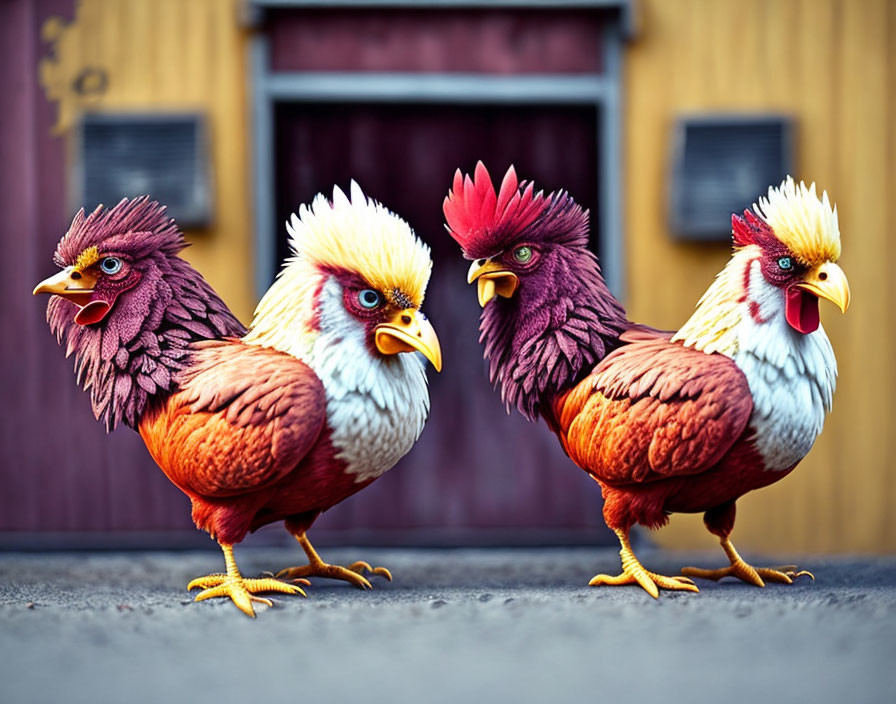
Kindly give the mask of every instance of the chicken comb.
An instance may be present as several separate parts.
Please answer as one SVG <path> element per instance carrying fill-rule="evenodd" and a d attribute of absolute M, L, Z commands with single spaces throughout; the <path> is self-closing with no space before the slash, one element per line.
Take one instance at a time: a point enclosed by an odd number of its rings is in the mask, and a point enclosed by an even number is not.
<path fill-rule="evenodd" d="M 753 244 L 762 246 L 775 240 L 774 233 L 767 223 L 748 209 L 743 212 L 743 217 L 732 213 L 732 234 L 735 247 L 744 247 Z"/>
<path fill-rule="evenodd" d="M 463 175 L 460 169 L 456 171 L 452 188 L 442 204 L 449 233 L 460 245 L 465 255 L 470 259 L 493 255 L 502 250 L 537 219 L 545 210 L 547 203 L 542 191 L 535 193 L 533 183 L 519 182 L 514 167 L 509 167 L 502 181 L 500 190 L 496 192 L 488 171 L 480 160 L 476 165 L 473 179 L 468 175 Z"/>

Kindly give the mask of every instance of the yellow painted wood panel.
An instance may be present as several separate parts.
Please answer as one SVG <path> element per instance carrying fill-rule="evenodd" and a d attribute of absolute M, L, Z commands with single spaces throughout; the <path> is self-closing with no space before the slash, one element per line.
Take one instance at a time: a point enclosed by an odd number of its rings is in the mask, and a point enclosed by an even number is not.
<path fill-rule="evenodd" d="M 676 116 L 690 112 L 782 112 L 794 116 L 797 127 L 797 175 L 828 190 L 838 205 L 843 243 L 842 263 L 853 288 L 853 305 L 845 317 L 828 305 L 821 313 L 839 361 L 840 379 L 833 412 L 814 450 L 790 477 L 740 501 L 735 538 L 743 548 L 777 552 L 896 551 L 896 477 L 890 440 L 896 430 L 896 375 L 893 370 L 896 318 L 892 311 L 890 273 L 894 236 L 887 222 L 891 205 L 896 199 L 896 182 L 889 167 L 896 159 L 896 57 L 890 38 L 896 31 L 896 3 L 882 0 L 642 0 L 642 34 L 628 47 L 625 82 L 626 168 L 625 179 L 629 293 L 628 304 L 633 319 L 665 328 L 679 327 L 690 314 L 697 299 L 728 258 L 727 246 L 674 243 L 665 222 L 669 135 Z M 716 540 L 706 533 L 699 516 L 677 516 L 656 537 L 662 544 L 679 547 L 711 546 Z"/>
<path fill-rule="evenodd" d="M 255 303 L 252 288 L 252 256 L 249 203 L 249 164 L 245 62 L 247 34 L 238 21 L 241 0 L 82 0 L 77 3 L 75 17 L 71 24 L 50 23 L 44 35 L 53 41 L 53 57 L 41 65 L 41 78 L 49 97 L 59 104 L 59 131 L 67 134 L 82 110 L 137 111 L 198 111 L 205 115 L 211 135 L 210 141 L 215 221 L 210 228 L 185 233 L 192 246 L 184 254 L 198 268 L 242 320 L 249 321 Z M 84 98 L 71 91 L 72 79 L 86 67 L 100 68 L 108 74 L 108 88 L 100 97 Z"/>

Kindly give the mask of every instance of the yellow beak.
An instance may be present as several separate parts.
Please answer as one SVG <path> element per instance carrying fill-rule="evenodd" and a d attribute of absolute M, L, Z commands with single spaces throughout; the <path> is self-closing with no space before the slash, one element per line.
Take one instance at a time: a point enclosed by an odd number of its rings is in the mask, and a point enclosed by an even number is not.
<path fill-rule="evenodd" d="M 89 272 L 82 272 L 73 267 L 68 267 L 39 283 L 33 290 L 33 295 L 44 293 L 58 295 L 67 299 L 82 307 L 88 303 L 93 292 L 97 276 Z"/>
<path fill-rule="evenodd" d="M 519 285 L 519 280 L 516 274 L 505 269 L 498 263 L 488 259 L 484 260 L 480 259 L 473 262 L 468 272 L 468 284 L 478 280 L 478 298 L 480 306 L 484 308 L 487 303 L 497 296 L 511 298 Z"/>
<path fill-rule="evenodd" d="M 850 291 L 848 281 L 842 269 L 836 264 L 832 262 L 826 262 L 810 270 L 802 281 L 796 286 L 810 292 L 816 296 L 833 302 L 844 314 L 847 310 L 850 300 Z"/>
<path fill-rule="evenodd" d="M 442 362 L 440 344 L 434 329 L 425 316 L 416 309 L 410 308 L 397 312 L 388 323 L 382 323 L 375 328 L 375 344 L 380 353 L 392 355 L 397 353 L 419 351 L 432 363 L 437 372 L 441 372 Z"/>

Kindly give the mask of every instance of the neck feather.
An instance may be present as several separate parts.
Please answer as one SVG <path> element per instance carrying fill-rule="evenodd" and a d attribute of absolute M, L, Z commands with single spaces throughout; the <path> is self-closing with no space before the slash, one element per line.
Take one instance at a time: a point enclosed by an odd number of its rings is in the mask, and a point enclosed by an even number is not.
<path fill-rule="evenodd" d="M 700 299 L 692 316 L 673 337 L 673 341 L 680 341 L 685 345 L 709 353 L 720 353 L 733 358 L 740 349 L 739 328 L 746 315 L 750 315 L 750 305 L 757 307 L 754 312 L 762 317 L 768 313 L 759 310 L 757 301 L 751 301 L 749 297 L 750 280 L 752 275 L 752 264 L 760 254 L 759 247 L 752 245 L 735 251 L 727 264 Z"/>
<path fill-rule="evenodd" d="M 281 350 L 298 358 L 307 360 L 319 332 L 319 313 L 318 300 L 327 277 L 317 267 L 298 257 L 290 261 L 258 304 L 250 329 L 244 338 L 245 342 Z"/>
<path fill-rule="evenodd" d="M 74 354 L 76 380 L 85 390 L 89 390 L 94 414 L 111 431 L 121 422 L 135 428 L 148 402 L 171 393 L 177 388 L 180 372 L 190 364 L 189 345 L 194 341 L 242 335 L 246 330 L 201 276 L 184 260 L 172 257 L 157 263 L 150 263 L 138 287 L 121 295 L 107 319 L 99 325 L 81 326 L 73 321 L 78 306 L 57 296 L 51 297 L 47 311 L 48 324 L 58 341 L 65 344 L 66 356 Z"/>
<path fill-rule="evenodd" d="M 491 382 L 501 387 L 502 399 L 508 407 L 513 405 L 531 421 L 547 411 L 552 400 L 559 394 L 576 384 L 604 357 L 619 345 L 619 336 L 629 325 L 622 306 L 606 287 L 596 257 L 583 247 L 569 247 L 557 252 L 563 256 L 542 264 L 544 284 L 537 290 L 528 290 L 525 281 L 512 299 L 498 298 L 489 303 L 483 311 L 480 324 L 481 338 L 485 345 L 485 356 L 489 361 Z"/>

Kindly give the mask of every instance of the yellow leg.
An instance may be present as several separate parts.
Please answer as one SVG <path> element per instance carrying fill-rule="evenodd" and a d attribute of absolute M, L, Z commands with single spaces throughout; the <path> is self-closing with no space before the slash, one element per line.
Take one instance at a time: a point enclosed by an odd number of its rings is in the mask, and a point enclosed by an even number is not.
<path fill-rule="evenodd" d="M 682 569 L 682 574 L 692 577 L 708 579 L 717 581 L 723 577 L 732 576 L 759 587 L 764 587 L 766 580 L 790 585 L 797 577 L 805 575 L 815 579 L 811 572 L 803 570 L 799 571 L 796 565 L 787 565 L 774 568 L 755 568 L 744 561 L 738 553 L 728 537 L 723 537 L 719 542 L 729 559 L 730 563 L 728 567 L 710 570 L 693 567 L 686 567 Z"/>
<path fill-rule="evenodd" d="M 598 574 L 590 580 L 589 586 L 615 586 L 633 584 L 638 584 L 654 598 L 658 598 L 659 589 L 674 590 L 682 590 L 696 592 L 700 591 L 688 577 L 668 577 L 647 571 L 638 560 L 631 549 L 627 530 L 615 530 L 621 544 L 620 554 L 622 561 L 622 573 L 616 576 Z"/>
<path fill-rule="evenodd" d="M 213 574 L 195 579 L 188 584 L 188 591 L 198 588 L 204 589 L 195 597 L 195 601 L 200 601 L 215 597 L 229 597 L 238 608 L 251 617 L 256 616 L 251 602 L 259 602 L 270 606 L 274 604 L 268 599 L 253 596 L 257 592 L 276 592 L 306 596 L 305 592 L 299 586 L 288 584 L 279 580 L 270 578 L 256 579 L 246 579 L 241 576 L 234 558 L 232 545 L 220 544 L 225 556 L 226 574 Z"/>
<path fill-rule="evenodd" d="M 367 562 L 359 561 L 345 567 L 325 563 L 320 557 L 307 538 L 304 532 L 295 536 L 308 558 L 310 564 L 300 567 L 294 567 L 281 570 L 276 576 L 280 578 L 299 578 L 314 576 L 343 580 L 363 589 L 373 589 L 370 581 L 362 575 L 364 571 L 381 576 L 391 582 L 392 576 L 389 570 L 383 567 L 373 567 Z"/>

